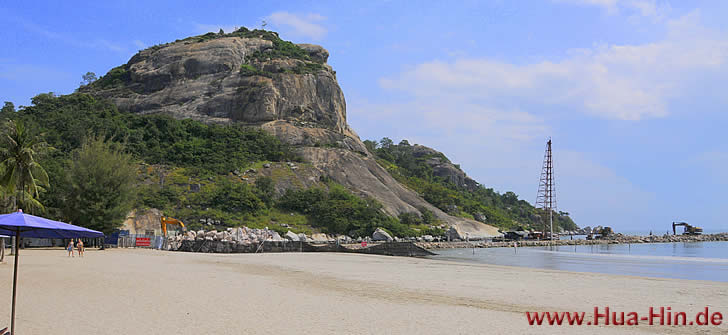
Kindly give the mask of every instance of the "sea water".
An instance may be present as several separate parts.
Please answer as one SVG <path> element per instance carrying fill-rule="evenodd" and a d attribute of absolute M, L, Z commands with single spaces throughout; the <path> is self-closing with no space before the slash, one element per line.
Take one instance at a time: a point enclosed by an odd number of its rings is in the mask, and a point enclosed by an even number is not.
<path fill-rule="evenodd" d="M 459 261 L 571 271 L 683 279 L 721 281 L 728 282 L 728 242 L 678 242 L 674 243 L 616 244 L 540 247 L 499 248 L 445 249 L 432 250 L 437 254 L 431 258 Z"/>

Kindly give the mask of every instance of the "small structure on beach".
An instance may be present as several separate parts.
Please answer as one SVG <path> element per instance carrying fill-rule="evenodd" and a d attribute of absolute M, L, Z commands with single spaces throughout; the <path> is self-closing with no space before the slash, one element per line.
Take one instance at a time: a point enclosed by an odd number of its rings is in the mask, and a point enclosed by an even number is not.
<path fill-rule="evenodd" d="M 101 232 L 61 222 L 26 214 L 20 210 L 15 213 L 0 215 L 0 233 L 12 236 L 15 236 L 15 250 L 12 293 L 11 333 L 16 335 L 15 320 L 16 294 L 18 267 L 20 247 L 20 240 L 24 237 L 65 239 L 68 238 L 100 238 L 105 235 Z"/>

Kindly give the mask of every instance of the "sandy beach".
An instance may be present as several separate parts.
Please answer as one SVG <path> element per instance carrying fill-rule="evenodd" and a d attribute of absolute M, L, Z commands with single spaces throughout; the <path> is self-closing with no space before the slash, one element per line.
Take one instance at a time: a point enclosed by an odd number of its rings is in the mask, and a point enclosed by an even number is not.
<path fill-rule="evenodd" d="M 315 253 L 255 254 L 195 254 L 136 249 L 114 249 L 103 251 L 88 250 L 84 258 L 68 258 L 63 250 L 21 250 L 20 261 L 17 322 L 18 334 L 122 334 L 293 334 L 308 333 L 331 334 L 618 334 L 725 334 L 728 330 L 728 320 L 719 326 L 614 326 L 528 326 L 526 311 L 584 311 L 589 319 L 595 306 L 646 315 L 649 307 L 670 306 L 673 311 L 686 311 L 689 319 L 706 306 L 728 318 L 728 283 L 647 278 L 460 263 L 426 259 L 348 254 Z M 0 266 L 0 326 L 9 325 L 12 272 L 12 258 Z"/>

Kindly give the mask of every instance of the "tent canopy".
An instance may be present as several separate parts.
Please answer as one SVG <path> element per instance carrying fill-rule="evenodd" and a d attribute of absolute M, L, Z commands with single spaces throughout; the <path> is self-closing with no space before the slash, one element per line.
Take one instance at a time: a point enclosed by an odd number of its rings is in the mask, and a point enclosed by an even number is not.
<path fill-rule="evenodd" d="M 26 214 L 20 210 L 15 213 L 0 215 L 0 234 L 15 236 L 37 238 L 89 238 L 104 237 L 103 233 L 77 226 Z M 19 243 L 20 239 L 16 237 L 13 277 L 12 310 L 11 313 L 11 333 L 16 335 L 15 328 L 15 318 L 16 296 L 18 265 Z"/>
<path fill-rule="evenodd" d="M 0 235 L 15 236 L 19 229 L 21 237 L 28 238 L 57 238 L 61 239 L 76 238 L 89 238 L 104 237 L 103 233 L 93 230 L 31 215 L 19 211 L 15 213 L 0 215 Z"/>

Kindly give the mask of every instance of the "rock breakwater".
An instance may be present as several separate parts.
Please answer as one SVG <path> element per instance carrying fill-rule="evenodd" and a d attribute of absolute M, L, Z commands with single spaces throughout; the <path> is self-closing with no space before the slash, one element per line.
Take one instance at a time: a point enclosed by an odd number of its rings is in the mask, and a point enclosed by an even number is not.
<path fill-rule="evenodd" d="M 421 247 L 427 249 L 469 248 L 482 248 L 513 247 L 514 243 L 521 247 L 534 247 L 556 245 L 556 246 L 567 245 L 589 245 L 612 244 L 664 243 L 681 242 L 697 242 L 728 241 L 728 233 L 720 233 L 716 234 L 696 235 L 671 235 L 635 236 L 618 234 L 610 238 L 591 240 L 578 239 L 570 240 L 537 240 L 503 241 L 453 242 L 417 242 L 416 244 Z"/>

